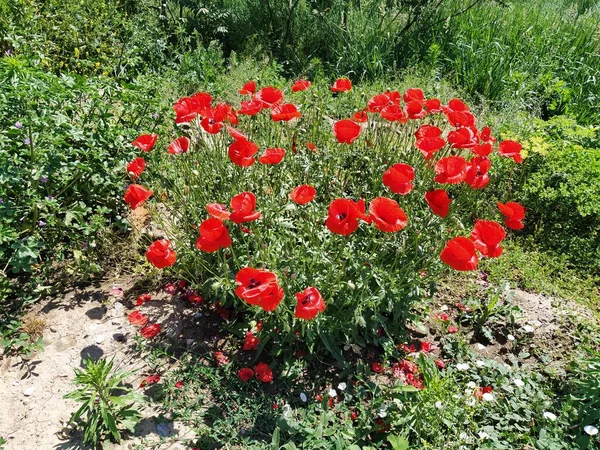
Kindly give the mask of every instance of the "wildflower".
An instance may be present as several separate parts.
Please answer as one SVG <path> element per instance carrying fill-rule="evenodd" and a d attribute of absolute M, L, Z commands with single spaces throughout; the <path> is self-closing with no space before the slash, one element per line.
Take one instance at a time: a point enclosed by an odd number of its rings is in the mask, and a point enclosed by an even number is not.
<path fill-rule="evenodd" d="M 246 382 L 253 378 L 255 374 L 254 373 L 253 369 L 252 369 L 248 367 L 246 368 L 240 369 L 237 373 L 239 378 L 244 382 Z"/>
<path fill-rule="evenodd" d="M 347 389 L 347 384 L 344 382 L 340 382 L 337 387 L 340 391 L 345 391 L 346 387 Z"/>
<path fill-rule="evenodd" d="M 384 185 L 390 188 L 391 192 L 403 195 L 405 195 L 411 192 L 413 188 L 413 182 L 415 175 L 413 168 L 407 164 L 399 163 L 395 164 L 384 173 L 382 179 Z"/>
<path fill-rule="evenodd" d="M 507 340 L 513 342 L 511 341 L 515 341 L 515 337 L 511 334 L 507 335 Z"/>
<path fill-rule="evenodd" d="M 148 323 L 149 319 L 147 316 L 137 310 L 135 310 L 129 314 L 128 317 L 129 322 L 133 325 L 142 327 L 146 325 Z"/>
<path fill-rule="evenodd" d="M 152 298 L 150 294 L 143 294 L 139 296 L 138 296 L 136 300 L 136 306 L 140 306 L 144 304 L 144 303 L 152 300 Z"/>
<path fill-rule="evenodd" d="M 377 197 L 369 204 L 369 217 L 375 226 L 380 230 L 384 232 L 396 232 L 401 230 L 407 226 L 407 217 L 403 209 L 398 204 L 396 201 L 385 197 Z"/>
<path fill-rule="evenodd" d="M 521 152 L 522 148 L 521 144 L 515 141 L 511 140 L 506 140 L 499 143 L 498 151 L 501 156 L 508 157 L 512 158 L 516 163 L 521 163 L 524 161 L 522 155 L 521 157 Z"/>
<path fill-rule="evenodd" d="M 591 425 L 585 425 L 584 428 L 585 433 L 589 435 L 590 436 L 594 436 L 598 435 L 599 431 L 595 426 Z"/>
<path fill-rule="evenodd" d="M 230 144 L 228 148 L 228 156 L 231 162 L 241 167 L 248 167 L 254 164 L 254 155 L 258 152 L 258 147 L 255 143 L 245 140 L 238 140 Z"/>
<path fill-rule="evenodd" d="M 525 210 L 521 204 L 514 202 L 508 202 L 504 204 L 497 201 L 497 205 L 500 211 L 505 217 L 505 225 L 509 228 L 514 230 L 518 230 L 524 228 L 523 220 L 525 216 Z"/>
<path fill-rule="evenodd" d="M 317 314 L 325 310 L 325 305 L 323 297 L 315 287 L 308 287 L 302 292 L 295 294 L 297 301 L 295 312 L 295 317 L 301 319 L 310 320 L 315 318 Z"/>
<path fill-rule="evenodd" d="M 503 249 L 500 243 L 505 237 L 506 233 L 502 226 L 495 221 L 481 220 L 477 220 L 471 235 L 471 239 L 473 240 L 475 247 L 481 254 L 490 257 L 498 257 L 502 254 Z"/>
<path fill-rule="evenodd" d="M 182 389 L 184 386 L 184 382 L 180 380 L 181 381 L 177 381 L 174 385 L 175 388 L 178 389 Z"/>
<path fill-rule="evenodd" d="M 258 347 L 260 343 L 260 339 L 253 334 L 252 331 L 247 331 L 245 337 L 244 341 L 243 348 L 244 351 L 248 351 L 257 350 Z"/>
<path fill-rule="evenodd" d="M 278 106 L 274 107 L 271 111 L 271 116 L 272 120 L 276 122 L 283 121 L 289 121 L 302 116 L 302 115 L 295 105 L 289 103 Z"/>
<path fill-rule="evenodd" d="M 546 411 L 546 412 L 543 413 L 543 417 L 551 421 L 556 421 L 557 417 L 556 415 L 551 412 Z"/>
<path fill-rule="evenodd" d="M 140 135 L 137 139 L 132 142 L 132 145 L 140 149 L 145 152 L 148 152 L 152 150 L 156 143 L 158 135 L 154 133 L 152 134 L 148 134 Z"/>
<path fill-rule="evenodd" d="M 247 267 L 239 271 L 236 276 L 236 282 L 238 286 L 235 291 L 236 295 L 251 305 L 257 305 L 267 311 L 273 311 L 282 299 L 284 295 L 283 289 L 278 285 L 276 275 L 271 272 Z"/>
<path fill-rule="evenodd" d="M 170 295 L 174 295 L 176 294 L 178 289 L 176 285 L 173 283 L 166 283 L 164 287 L 165 292 Z"/>
<path fill-rule="evenodd" d="M 208 213 L 211 217 L 217 218 L 221 220 L 225 220 L 229 219 L 231 213 L 230 213 L 225 205 L 216 203 L 211 203 L 206 205 L 206 209 Z"/>
<path fill-rule="evenodd" d="M 220 367 L 227 365 L 230 361 L 228 357 L 222 352 L 220 351 L 216 351 L 214 355 L 216 363 Z"/>
<path fill-rule="evenodd" d="M 326 221 L 326 225 L 329 230 L 335 234 L 348 235 L 354 232 L 358 227 L 358 218 L 368 222 L 369 220 L 365 213 L 365 203 L 362 199 L 357 202 L 347 199 L 334 199 L 330 205 L 328 211 L 328 217 Z"/>
<path fill-rule="evenodd" d="M 436 163 L 435 168 L 436 176 L 433 180 L 438 183 L 453 184 L 458 184 L 465 180 L 466 176 L 467 164 L 463 157 L 457 156 L 449 156 L 441 159 Z"/>
<path fill-rule="evenodd" d="M 302 80 L 297 80 L 292 86 L 292 92 L 294 92 L 303 91 L 307 89 L 311 86 L 311 82 L 307 80 L 301 79 Z"/>
<path fill-rule="evenodd" d="M 278 164 L 282 161 L 286 153 L 286 150 L 282 148 L 267 148 L 263 153 L 258 159 L 261 164 L 273 165 Z"/>
<path fill-rule="evenodd" d="M 352 421 L 355 421 L 357 419 L 358 415 L 358 413 L 354 411 L 351 411 L 350 417 Z"/>
<path fill-rule="evenodd" d="M 38 221 L 38 226 L 41 228 L 46 226 L 48 224 L 45 221 L 41 220 Z"/>
<path fill-rule="evenodd" d="M 474 243 L 468 238 L 459 236 L 450 240 L 442 251 L 440 257 L 443 262 L 456 270 L 465 271 L 476 270 L 478 263 L 478 258 L 475 249 Z"/>
<path fill-rule="evenodd" d="M 146 162 L 144 158 L 138 157 L 133 160 L 128 164 L 126 169 L 128 174 L 134 179 L 138 178 L 144 171 L 146 167 Z"/>
<path fill-rule="evenodd" d="M 21 129 L 23 128 L 23 124 L 19 121 L 17 121 L 17 123 L 16 121 L 14 125 L 16 129 Z"/>
<path fill-rule="evenodd" d="M 340 78 L 336 80 L 331 88 L 330 87 L 331 91 L 336 93 L 350 91 L 352 88 L 352 84 L 350 80 L 346 78 Z"/>
<path fill-rule="evenodd" d="M 140 388 L 142 388 L 159 382 L 161 379 L 160 375 L 156 374 L 146 377 L 140 384 Z"/>
<path fill-rule="evenodd" d="M 186 153 L 189 149 L 190 141 L 188 137 L 182 136 L 172 141 L 167 150 L 169 154 L 179 154 Z"/>
<path fill-rule="evenodd" d="M 373 362 L 371 365 L 371 370 L 376 373 L 381 373 L 383 369 L 383 367 L 381 363 L 377 362 Z"/>
<path fill-rule="evenodd" d="M 316 190 L 313 186 L 309 185 L 302 185 L 293 189 L 290 195 L 290 199 L 299 205 L 303 205 L 308 203 L 312 201 L 316 196 Z"/>
<path fill-rule="evenodd" d="M 403 109 L 399 105 L 395 104 L 391 104 L 386 106 L 381 110 L 380 114 L 383 119 L 393 122 L 396 121 L 402 123 L 406 123 L 407 119 L 408 119 Z"/>
<path fill-rule="evenodd" d="M 331 388 L 328 392 L 328 396 L 331 398 L 333 398 L 337 397 L 337 391 L 335 389 Z"/>
<path fill-rule="evenodd" d="M 476 146 L 478 142 L 477 137 L 477 130 L 470 127 L 462 127 L 458 129 L 451 131 L 448 135 L 448 143 L 450 143 L 453 148 L 459 149 L 472 148 Z"/>
<path fill-rule="evenodd" d="M 269 383 L 273 381 L 273 374 L 270 366 L 260 361 L 254 368 L 256 378 L 264 383 Z"/>
<path fill-rule="evenodd" d="M 473 157 L 468 163 L 466 171 L 465 182 L 470 185 L 473 189 L 482 189 L 488 185 L 490 180 L 488 173 L 491 166 L 491 162 L 489 158 L 485 157 Z"/>
<path fill-rule="evenodd" d="M 514 379 L 513 382 L 514 385 L 518 387 L 522 387 L 526 384 L 520 379 Z"/>
<path fill-rule="evenodd" d="M 30 137 L 29 139 L 28 137 L 24 139 L 24 144 L 28 146 L 32 143 L 31 142 Z"/>
<path fill-rule="evenodd" d="M 447 333 L 452 334 L 454 334 L 458 332 L 458 328 L 456 326 L 452 325 L 451 325 L 446 329 Z"/>
<path fill-rule="evenodd" d="M 456 369 L 462 371 L 470 370 L 469 369 L 470 367 L 468 363 L 459 363 L 456 365 Z"/>
<path fill-rule="evenodd" d="M 250 81 L 246 83 L 245 83 L 241 89 L 240 88 L 239 93 L 242 95 L 251 95 L 255 93 L 256 91 L 256 82 L 254 81 Z"/>
<path fill-rule="evenodd" d="M 195 119 L 199 115 L 203 115 L 207 108 L 210 108 L 212 101 L 212 97 L 210 94 L 203 92 L 199 92 L 190 97 L 185 97 L 178 100 L 173 107 L 173 108 L 176 113 L 176 118 L 175 120 L 176 124 L 188 123 Z"/>
<path fill-rule="evenodd" d="M 362 128 L 351 120 L 346 119 L 335 122 L 333 126 L 333 131 L 336 138 L 339 143 L 351 144 L 358 138 L 361 132 Z"/>
<path fill-rule="evenodd" d="M 148 339 L 155 337 L 161 330 L 161 328 L 160 324 L 149 324 L 145 326 L 140 330 L 140 334 L 145 338 Z"/>
<path fill-rule="evenodd" d="M 238 114 L 242 114 L 246 115 L 253 116 L 257 114 L 264 108 L 264 104 L 258 100 L 253 98 L 253 99 L 246 101 L 241 101 L 241 109 L 237 111 Z"/>
<path fill-rule="evenodd" d="M 229 217 L 232 222 L 239 224 L 256 220 L 261 216 L 260 212 L 255 210 L 256 204 L 256 198 L 254 194 L 250 192 L 242 192 L 231 199 L 230 205 L 232 212 Z"/>
<path fill-rule="evenodd" d="M 128 186 L 128 187 L 124 195 L 124 199 L 126 203 L 128 203 L 132 210 L 134 210 L 141 205 L 146 201 L 153 195 L 153 191 L 150 190 L 141 185 L 136 184 L 132 184 Z"/>
<path fill-rule="evenodd" d="M 221 220 L 216 218 L 210 218 L 203 221 L 199 228 L 200 235 L 197 239 L 195 244 L 198 249 L 205 252 L 215 252 L 222 248 L 229 247 L 232 243 L 228 230 Z"/>
<path fill-rule="evenodd" d="M 258 92 L 254 95 L 254 100 L 255 99 L 261 102 L 264 108 L 272 108 L 282 103 L 284 98 L 282 91 L 271 86 L 268 86 L 263 88 Z"/>
<path fill-rule="evenodd" d="M 166 239 L 154 241 L 149 247 L 146 252 L 146 258 L 150 263 L 159 269 L 171 266 L 176 262 L 176 253 L 170 246 L 170 241 Z"/>
<path fill-rule="evenodd" d="M 447 192 L 442 189 L 436 189 L 438 190 L 428 191 L 425 195 L 425 199 L 432 212 L 437 215 L 443 218 L 447 217 L 449 210 L 449 206 L 452 201 L 448 196 Z"/>

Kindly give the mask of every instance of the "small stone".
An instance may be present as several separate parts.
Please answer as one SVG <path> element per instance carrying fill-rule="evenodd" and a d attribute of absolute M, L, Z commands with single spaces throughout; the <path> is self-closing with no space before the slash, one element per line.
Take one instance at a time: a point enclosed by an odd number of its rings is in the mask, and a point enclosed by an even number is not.
<path fill-rule="evenodd" d="M 119 302 L 115 302 L 113 306 L 115 310 L 119 311 L 123 309 L 123 304 Z"/>
<path fill-rule="evenodd" d="M 103 335 L 98 335 L 96 339 L 96 343 L 99 344 L 103 343 L 105 339 L 105 336 Z"/>
<path fill-rule="evenodd" d="M 447 304 L 446 306 L 445 304 L 441 306 L 440 309 L 442 311 L 448 311 L 449 308 Z"/>
<path fill-rule="evenodd" d="M 162 437 L 168 437 L 171 433 L 171 428 L 168 424 L 164 423 L 160 423 L 156 425 L 156 427 L 157 433 Z"/>
<path fill-rule="evenodd" d="M 32 386 L 23 391 L 23 395 L 28 397 L 31 396 L 34 392 L 36 387 Z"/>

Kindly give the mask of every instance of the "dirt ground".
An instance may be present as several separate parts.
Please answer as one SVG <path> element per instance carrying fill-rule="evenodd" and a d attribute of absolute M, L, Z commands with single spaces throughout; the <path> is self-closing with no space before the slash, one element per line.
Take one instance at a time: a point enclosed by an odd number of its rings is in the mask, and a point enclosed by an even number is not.
<path fill-rule="evenodd" d="M 73 390 L 74 368 L 81 367 L 84 359 L 89 357 L 98 358 L 102 356 L 113 358 L 117 369 L 136 370 L 136 378 L 130 381 L 135 388 L 150 371 L 135 353 L 133 338 L 137 331 L 127 320 L 127 314 L 133 309 L 136 296 L 140 294 L 133 277 L 121 277 L 84 288 L 74 289 L 62 297 L 41 302 L 30 312 L 31 316 L 44 321 L 43 341 L 44 349 L 28 358 L 0 356 L 0 435 L 7 440 L 6 450 L 48 450 L 86 448 L 81 446 L 80 435 L 65 425 L 76 408 L 75 401 L 63 399 L 64 395 Z M 575 315 L 585 320 L 594 318 L 582 305 L 516 290 L 511 301 L 522 310 L 521 324 L 534 327 L 532 345 L 551 346 L 556 349 L 564 346 L 566 352 L 570 344 L 568 338 L 569 317 Z M 194 439 L 193 433 L 181 424 L 170 420 L 148 405 L 144 411 L 144 418 L 136 429 L 136 433 L 118 445 L 112 445 L 110 449 L 177 449 L 190 448 L 184 443 Z M 160 301 L 161 293 L 152 293 L 158 304 L 156 314 L 164 314 L 166 309 L 171 321 L 161 321 L 164 331 L 175 339 L 181 335 L 181 317 L 174 302 Z M 442 296 L 442 301 L 451 302 L 451 297 Z M 490 346 L 486 351 L 494 351 Z"/>

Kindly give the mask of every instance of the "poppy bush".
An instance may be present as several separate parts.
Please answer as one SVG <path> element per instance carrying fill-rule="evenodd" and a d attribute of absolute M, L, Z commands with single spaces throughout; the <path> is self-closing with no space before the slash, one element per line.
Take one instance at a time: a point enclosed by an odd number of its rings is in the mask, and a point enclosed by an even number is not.
<path fill-rule="evenodd" d="M 223 308 L 232 308 L 262 322 L 260 337 L 264 344 L 270 339 L 286 345 L 293 341 L 306 344 L 310 350 L 321 344 L 336 355 L 347 344 L 379 343 L 403 333 L 414 302 L 429 296 L 437 276 L 448 267 L 463 271 L 477 269 L 480 258 L 501 256 L 506 229 L 522 229 L 525 211 L 515 198 L 500 198 L 497 204 L 483 197 L 480 191 L 494 178 L 493 160 L 504 156 L 522 164 L 519 144 L 513 140 L 497 143 L 488 127 L 479 127 L 467 104 L 456 98 L 444 104 L 436 98 L 427 98 L 419 88 L 400 93 L 392 90 L 369 97 L 357 92 L 348 79 L 339 79 L 331 87 L 301 81 L 283 89 L 249 83 L 241 87 L 238 104 L 220 103 L 204 92 L 180 99 L 174 106 L 176 127 L 174 135 L 140 151 L 149 161 L 137 162 L 125 198 L 132 208 L 148 207 L 164 236 L 149 245 L 146 255 L 149 262 L 189 281 L 194 289 Z"/>

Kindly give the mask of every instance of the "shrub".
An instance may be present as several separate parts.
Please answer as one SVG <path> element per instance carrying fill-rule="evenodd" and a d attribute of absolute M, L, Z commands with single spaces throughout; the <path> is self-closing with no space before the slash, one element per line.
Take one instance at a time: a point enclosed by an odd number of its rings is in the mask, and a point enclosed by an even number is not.
<path fill-rule="evenodd" d="M 409 89 L 404 95 L 405 107 L 399 106 L 401 95 L 395 92 L 378 95 L 369 100 L 369 114 L 364 111 L 365 96 L 347 92 L 348 86 L 338 80 L 334 87 L 341 92 L 332 98 L 327 87 L 319 84 L 285 96 L 301 106 L 301 114 L 292 103 L 274 107 L 284 101 L 282 91 L 266 86 L 238 108 L 227 105 L 212 106 L 210 94 L 202 93 L 181 100 L 174 106 L 183 136 L 173 141 L 167 152 L 151 151 L 148 172 L 129 188 L 124 197 L 134 208 L 152 196 L 157 200 L 147 202 L 165 236 L 148 247 L 147 259 L 158 268 L 171 267 L 172 272 L 193 282 L 194 287 L 228 307 L 240 309 L 245 302 L 260 308 L 242 308 L 264 322 L 264 343 L 272 338 L 285 345 L 298 337 L 312 349 L 319 343 L 339 357 L 339 345 L 378 342 L 401 333 L 414 301 L 426 296 L 431 282 L 443 268 L 440 260 L 462 271 L 477 268 L 477 250 L 492 257 L 499 256 L 505 231 L 496 221 L 478 221 L 470 240 L 473 219 L 499 217 L 496 204 L 478 204 L 476 189 L 487 185 L 488 157 L 474 156 L 466 167 L 471 149 L 485 155 L 492 150 L 493 139 L 486 128 L 480 134 L 466 105 L 456 98 L 444 107 L 446 121 L 438 100 L 426 101 L 419 89 Z M 514 228 L 522 228 L 518 208 L 508 203 L 503 213 L 516 215 L 505 223 Z M 518 149 L 503 152 L 518 160 Z M 433 124 L 441 126 L 451 146 Z M 415 132 L 421 137 L 415 150 Z M 224 122 L 239 123 L 239 130 Z"/>

